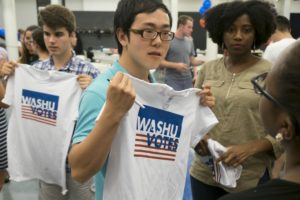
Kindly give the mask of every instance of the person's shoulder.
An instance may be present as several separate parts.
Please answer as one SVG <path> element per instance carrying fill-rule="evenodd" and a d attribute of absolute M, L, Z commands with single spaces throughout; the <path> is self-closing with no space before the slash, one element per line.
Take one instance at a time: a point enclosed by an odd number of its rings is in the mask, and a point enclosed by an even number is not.
<path fill-rule="evenodd" d="M 82 72 L 87 74 L 92 75 L 93 78 L 96 78 L 100 73 L 99 69 L 90 62 L 83 59 L 79 57 L 75 56 L 74 55 L 72 62 L 73 62 L 72 64 L 76 69 L 81 70 L 82 70 Z"/>
<path fill-rule="evenodd" d="M 278 43 L 279 42 L 271 42 L 273 43 L 268 44 L 265 50 L 266 51 L 268 51 L 274 49 L 274 46 L 275 48 Z"/>
<path fill-rule="evenodd" d="M 260 71 L 266 71 L 270 70 L 271 66 L 272 68 L 272 64 L 268 59 L 262 58 L 260 58 L 256 64 L 255 63 L 256 68 L 254 68 Z"/>
<path fill-rule="evenodd" d="M 32 64 L 33 68 L 38 69 L 44 69 L 46 65 L 47 66 L 50 66 L 50 60 L 48 57 L 48 59 L 41 61 L 42 60 L 37 60 L 37 61 L 32 63 L 31 66 Z"/>
<path fill-rule="evenodd" d="M 105 95 L 106 93 L 106 91 L 109 85 L 110 80 L 111 80 L 115 73 L 111 70 L 113 69 L 107 69 L 107 70 L 97 76 L 86 90 L 88 92 L 90 92 L 95 93 L 100 95 L 104 92 Z"/>
<path fill-rule="evenodd" d="M 84 66 L 87 67 L 91 67 L 96 68 L 93 64 L 92 66 L 92 62 L 91 64 L 90 62 L 83 59 L 79 57 L 75 56 L 74 57 L 73 59 L 75 59 L 72 61 L 78 65 Z"/>
<path fill-rule="evenodd" d="M 276 42 L 274 42 L 268 45 L 265 51 L 266 52 L 280 51 L 284 49 L 287 46 L 291 44 L 297 40 L 293 38 L 285 38 L 283 39 L 282 39 Z"/>
<path fill-rule="evenodd" d="M 279 41 L 274 43 L 274 45 L 279 44 L 277 45 L 284 44 L 288 44 L 292 43 L 296 41 L 296 39 L 292 38 L 284 38 Z"/>
<path fill-rule="evenodd" d="M 212 68 L 219 68 L 224 65 L 224 57 L 221 57 L 219 58 L 205 62 L 203 65 L 204 68 L 209 68 L 207 69 Z"/>

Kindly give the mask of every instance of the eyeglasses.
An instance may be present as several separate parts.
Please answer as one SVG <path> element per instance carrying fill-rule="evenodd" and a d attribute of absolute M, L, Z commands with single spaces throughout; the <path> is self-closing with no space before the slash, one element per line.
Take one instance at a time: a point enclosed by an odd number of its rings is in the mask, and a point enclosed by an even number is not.
<path fill-rule="evenodd" d="M 290 112 L 277 100 L 267 92 L 264 88 L 264 81 L 267 76 L 268 72 L 266 72 L 264 73 L 259 75 L 251 79 L 251 81 L 254 87 L 254 89 L 256 93 L 264 96 L 269 100 L 279 107 L 284 110 L 288 113 L 290 114 L 292 120 L 295 125 L 296 129 L 300 129 L 299 125 L 298 118 L 296 117 Z M 299 132 L 296 130 L 296 134 L 297 133 Z"/>
<path fill-rule="evenodd" d="M 283 107 L 281 103 L 280 103 L 272 96 L 268 93 L 265 89 L 264 83 L 267 76 L 268 72 L 265 72 L 251 79 L 251 83 L 253 84 L 255 92 L 258 94 L 265 96 L 266 98 L 275 104 L 281 107 L 281 108 Z"/>
<path fill-rule="evenodd" d="M 141 35 L 142 38 L 152 40 L 156 38 L 159 34 L 161 40 L 164 41 L 169 41 L 173 40 L 175 33 L 170 31 L 165 31 L 159 32 L 149 29 L 137 30 L 139 29 L 129 29 L 129 31 L 133 32 L 133 33 Z"/>

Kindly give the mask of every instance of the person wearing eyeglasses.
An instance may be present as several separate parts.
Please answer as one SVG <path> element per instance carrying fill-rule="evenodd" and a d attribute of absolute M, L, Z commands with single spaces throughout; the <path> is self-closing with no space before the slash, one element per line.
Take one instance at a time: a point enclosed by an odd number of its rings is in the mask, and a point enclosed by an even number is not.
<path fill-rule="evenodd" d="M 127 73 L 141 80 L 148 82 L 154 82 L 149 70 L 157 68 L 167 52 L 171 41 L 174 37 L 174 33 L 171 32 L 172 20 L 170 12 L 166 6 L 158 1 L 148 0 L 120 0 L 114 15 L 114 32 L 116 41 L 118 46 L 119 60 L 114 62 L 111 68 L 97 78 L 84 93 L 81 99 L 79 110 L 79 116 L 72 141 L 73 145 L 69 153 L 69 162 L 71 167 L 72 175 L 77 181 L 83 182 L 96 174 L 96 200 L 103 199 L 104 179 L 106 168 L 106 161 L 111 151 L 113 142 L 116 141 L 116 134 L 118 129 L 121 125 L 121 121 L 125 115 L 132 106 L 135 100 L 136 94 Z M 134 186 L 129 185 L 125 185 L 118 191 L 114 191 L 117 195 L 121 193 L 132 196 L 129 198 L 124 196 L 118 199 L 137 199 L 135 192 L 133 195 Z M 211 95 L 209 90 L 202 91 L 208 95 L 205 98 L 207 106 L 214 104 L 214 99 Z M 154 186 L 147 191 L 137 191 L 142 196 L 153 190 Z M 134 178 L 130 175 L 127 177 L 120 177 L 124 180 Z M 101 109 L 103 113 L 96 122 L 96 119 Z M 124 159 L 121 153 L 119 159 Z M 124 154 L 130 154 L 130 152 L 125 151 Z M 120 175 L 118 170 L 115 175 Z M 128 188 L 125 192 L 122 188 Z M 158 188 L 162 190 L 167 188 Z"/>
<path fill-rule="evenodd" d="M 283 53 L 278 59 L 269 73 L 263 73 L 252 79 L 252 82 L 257 93 L 261 95 L 260 104 L 259 104 L 261 116 L 265 130 L 269 132 L 272 136 L 280 141 L 286 151 L 285 172 L 284 176 L 280 179 L 273 179 L 265 184 L 256 187 L 239 193 L 227 195 L 219 200 L 237 200 L 241 199 L 246 200 L 254 199 L 259 200 L 271 199 L 275 200 L 284 199 L 295 200 L 300 198 L 300 158 L 299 154 L 300 148 L 300 125 L 299 121 L 300 109 L 299 105 L 300 99 L 300 83 L 299 79 L 300 73 L 300 41 L 298 41 L 285 49 Z"/>
<path fill-rule="evenodd" d="M 156 74 L 160 77 L 162 82 L 170 86 L 176 90 L 181 90 L 193 87 L 193 78 L 197 76 L 197 70 L 196 66 L 199 66 L 205 62 L 199 59 L 194 56 L 195 54 L 194 45 L 191 36 L 193 29 L 193 23 L 194 21 L 192 17 L 186 15 L 182 15 L 178 17 L 177 29 L 175 33 L 175 36 L 171 43 L 167 54 L 165 58 L 161 63 L 160 68 L 158 68 Z M 196 68 L 193 68 L 194 72 L 194 76 L 193 77 L 190 68 L 192 66 Z"/>
<path fill-rule="evenodd" d="M 251 78 L 259 74 L 270 71 L 271 63 L 259 57 L 255 56 L 252 52 L 261 45 L 265 43 L 275 30 L 275 19 L 272 6 L 266 2 L 254 0 L 250 1 L 236 1 L 220 4 L 207 11 L 204 16 L 206 23 L 206 27 L 212 40 L 225 50 L 226 54 L 221 58 L 205 63 L 200 71 L 195 87 L 201 88 L 203 84 L 210 85 L 212 92 L 216 99 L 216 104 L 212 109 L 220 123 L 214 127 L 199 144 L 196 148 L 197 155 L 192 165 L 191 172 L 191 179 L 193 198 L 197 199 L 214 200 L 228 193 L 236 192 L 251 188 L 270 179 L 269 172 L 273 160 L 281 155 L 282 151 L 279 143 L 265 131 L 262 125 L 261 118 L 259 114 L 259 95 L 256 94 L 251 83 Z M 211 154 L 206 143 L 209 137 L 227 148 L 227 151 L 214 161 L 230 167 L 235 167 L 242 166 L 241 177 L 237 180 L 236 187 L 226 187 L 215 181 L 219 178 L 214 176 L 212 171 L 206 163 L 200 159 Z"/>

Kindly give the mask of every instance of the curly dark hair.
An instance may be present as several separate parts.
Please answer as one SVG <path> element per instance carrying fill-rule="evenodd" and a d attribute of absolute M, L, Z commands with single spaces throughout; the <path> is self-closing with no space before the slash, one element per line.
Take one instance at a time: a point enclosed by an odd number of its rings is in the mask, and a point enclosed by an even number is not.
<path fill-rule="evenodd" d="M 228 30 L 235 20 L 239 17 L 244 14 L 248 15 L 253 26 L 255 30 L 255 46 L 259 47 L 260 46 L 265 43 L 274 32 L 276 27 L 275 20 L 275 16 L 276 12 L 273 7 L 270 3 L 258 0 L 253 0 L 249 1 L 236 1 L 225 3 L 220 4 L 210 9 L 205 13 L 204 17 L 206 24 L 206 28 L 209 33 L 209 35 L 215 43 L 217 43 L 221 48 L 223 41 L 223 35 L 226 30 Z"/>

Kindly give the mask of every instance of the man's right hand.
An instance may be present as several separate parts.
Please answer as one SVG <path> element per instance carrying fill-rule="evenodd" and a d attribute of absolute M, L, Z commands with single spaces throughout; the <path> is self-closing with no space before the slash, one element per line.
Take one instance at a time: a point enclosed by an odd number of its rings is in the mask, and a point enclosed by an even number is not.
<path fill-rule="evenodd" d="M 17 68 L 17 63 L 12 61 L 8 61 L 10 62 L 5 62 L 2 66 L 0 70 L 0 76 L 2 77 L 6 76 L 10 76 L 14 74 L 15 70 L 16 66 Z"/>
<path fill-rule="evenodd" d="M 107 94 L 106 105 L 107 108 L 112 108 L 112 110 L 116 111 L 114 115 L 121 118 L 125 115 L 132 106 L 135 100 L 135 95 L 136 97 L 135 91 L 131 83 L 131 80 L 125 74 L 118 72 L 110 81 L 110 83 Z M 119 114 L 119 116 L 116 115 Z"/>

